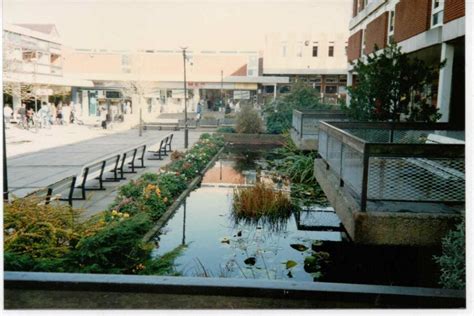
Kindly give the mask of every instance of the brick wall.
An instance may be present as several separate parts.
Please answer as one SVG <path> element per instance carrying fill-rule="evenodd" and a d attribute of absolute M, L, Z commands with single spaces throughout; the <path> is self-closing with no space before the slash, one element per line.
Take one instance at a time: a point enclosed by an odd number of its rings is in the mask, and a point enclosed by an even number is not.
<path fill-rule="evenodd" d="M 348 40 L 348 50 L 347 54 L 348 58 L 348 61 L 351 61 L 360 58 L 361 47 L 362 41 L 362 30 L 360 30 L 351 36 L 350 36 Z"/>
<path fill-rule="evenodd" d="M 458 18 L 465 16 L 465 0 L 446 0 L 444 6 L 444 23 L 446 23 Z"/>
<path fill-rule="evenodd" d="M 431 0 L 402 0 L 395 6 L 395 22 L 394 39 L 396 43 L 407 39 L 423 32 L 430 28 Z"/>
<path fill-rule="evenodd" d="M 388 22 L 388 12 L 385 12 L 374 20 L 368 24 L 365 33 L 365 45 L 364 54 L 371 54 L 374 50 L 374 44 L 380 49 L 386 47 L 387 40 Z"/>

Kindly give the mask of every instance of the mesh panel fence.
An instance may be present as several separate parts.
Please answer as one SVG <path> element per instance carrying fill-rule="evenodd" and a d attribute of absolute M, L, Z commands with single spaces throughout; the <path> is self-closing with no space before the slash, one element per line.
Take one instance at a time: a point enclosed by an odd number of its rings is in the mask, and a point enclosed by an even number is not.
<path fill-rule="evenodd" d="M 381 200 L 418 201 L 449 202 L 457 202 L 464 201 L 465 196 L 464 159 L 460 158 L 456 159 L 451 158 L 447 159 L 403 158 L 384 158 L 370 157 L 369 162 L 368 193 L 368 199 Z"/>
<path fill-rule="evenodd" d="M 345 185 L 349 185 L 357 194 L 361 194 L 362 181 L 363 171 L 363 154 L 344 144 L 343 149 L 342 175 L 341 177 L 344 181 Z"/>

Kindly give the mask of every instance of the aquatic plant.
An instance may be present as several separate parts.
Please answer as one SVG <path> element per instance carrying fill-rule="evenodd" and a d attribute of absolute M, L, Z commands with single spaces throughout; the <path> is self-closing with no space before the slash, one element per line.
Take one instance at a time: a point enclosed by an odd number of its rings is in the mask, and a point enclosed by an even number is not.
<path fill-rule="evenodd" d="M 258 219 L 262 217 L 275 218 L 287 218 L 291 213 L 293 206 L 288 196 L 280 191 L 275 191 L 270 186 L 263 183 L 257 183 L 255 186 L 246 188 L 238 188 L 234 189 L 233 212 L 237 218 L 247 218 Z"/>

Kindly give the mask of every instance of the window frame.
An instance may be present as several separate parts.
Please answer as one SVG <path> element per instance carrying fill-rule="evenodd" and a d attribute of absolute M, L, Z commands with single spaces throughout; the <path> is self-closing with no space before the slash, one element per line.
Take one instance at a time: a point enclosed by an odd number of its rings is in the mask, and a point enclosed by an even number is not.
<path fill-rule="evenodd" d="M 312 48 L 312 57 L 318 57 L 318 52 L 319 48 L 318 50 L 318 45 L 313 45 Z M 316 55 L 315 53 L 316 51 Z"/>
<path fill-rule="evenodd" d="M 443 25 L 444 13 L 444 2 L 443 0 L 439 0 L 438 5 L 439 3 L 438 7 L 435 7 L 436 1 L 437 0 L 433 0 L 432 2 L 431 19 L 431 28 L 435 28 Z M 434 17 L 439 14 L 440 15 L 439 18 L 438 23 L 434 24 Z"/>
<path fill-rule="evenodd" d="M 334 57 L 335 53 L 335 45 L 333 44 L 331 45 L 329 45 L 328 48 L 328 57 Z"/>

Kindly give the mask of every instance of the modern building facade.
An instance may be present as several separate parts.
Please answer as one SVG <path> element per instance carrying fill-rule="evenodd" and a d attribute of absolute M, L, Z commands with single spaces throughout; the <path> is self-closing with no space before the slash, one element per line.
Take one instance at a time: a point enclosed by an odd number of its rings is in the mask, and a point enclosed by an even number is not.
<path fill-rule="evenodd" d="M 403 52 L 433 64 L 446 61 L 445 66 L 441 68 L 438 80 L 432 83 L 432 89 L 437 92 L 433 101 L 437 106 L 442 116 L 440 121 L 464 125 L 465 87 L 465 0 L 353 0 L 352 17 L 349 25 L 350 35 L 348 42 L 348 58 L 349 64 L 348 85 L 352 85 L 354 77 L 352 62 L 374 52 L 375 44 L 379 49 L 384 48 L 391 43 L 395 43 L 400 46 Z"/>
<path fill-rule="evenodd" d="M 303 82 L 313 87 L 319 92 L 326 102 L 334 103 L 345 98 L 347 82 L 347 40 L 349 36 L 348 24 L 351 17 L 350 9 L 345 1 L 315 1 L 310 5 L 317 9 L 312 19 L 305 22 L 303 27 L 281 31 L 276 30 L 271 33 L 266 34 L 265 39 L 263 57 L 263 76 L 273 76 L 277 75 L 288 76 L 290 81 L 289 86 L 281 85 L 276 93 L 287 93 L 294 84 Z M 263 92 L 272 93 L 274 88 L 268 85 Z"/>
<path fill-rule="evenodd" d="M 81 49 L 64 49 L 65 59 L 64 70 L 68 75 L 80 79 L 94 81 L 94 88 L 77 86 L 73 90 L 73 100 L 82 104 L 84 110 L 91 116 L 97 115 L 99 107 L 105 105 L 121 105 L 126 99 L 132 103 L 132 113 L 134 105 L 142 103 L 147 113 L 180 112 L 184 111 L 184 67 L 183 52 L 179 50 L 156 50 L 120 51 Z M 198 102 L 203 99 L 208 107 L 212 107 L 223 99 L 226 101 L 230 100 L 253 103 L 257 102 L 263 85 L 270 85 L 275 86 L 287 84 L 290 79 L 279 76 L 260 76 L 261 72 L 258 52 L 250 51 L 245 52 L 233 51 L 197 51 L 187 50 L 186 55 L 186 72 L 188 111 L 195 111 Z M 141 89 L 141 93 L 129 93 L 130 84 L 134 85 Z"/>
<path fill-rule="evenodd" d="M 55 26 L 51 24 L 15 24 L 17 25 L 5 24 L 3 32 L 3 71 L 4 91 L 9 98 L 14 108 L 19 107 L 22 101 L 25 102 L 29 101 L 34 103 L 34 99 L 39 100 L 47 100 L 49 96 L 59 91 L 63 91 L 75 85 L 92 86 L 92 82 L 85 80 L 79 80 L 65 76 L 63 72 L 63 67 L 64 59 L 62 53 L 62 46 L 60 38 Z"/>
<path fill-rule="evenodd" d="M 292 85 L 299 82 L 303 82 L 310 85 L 320 93 L 322 97 L 332 98 L 332 101 L 345 97 L 346 91 L 346 77 L 347 69 L 346 42 L 348 34 L 347 31 L 343 31 L 347 24 L 341 23 L 341 30 L 336 30 L 330 33 L 304 33 L 298 34 L 294 33 L 284 34 L 276 33 L 267 35 L 265 39 L 265 45 L 263 61 L 263 74 L 270 76 L 281 75 L 289 77 L 289 84 L 280 86 L 277 92 L 279 94 L 283 94 L 290 91 Z M 274 92 L 272 86 L 266 86 L 264 91 L 270 94 Z"/>

